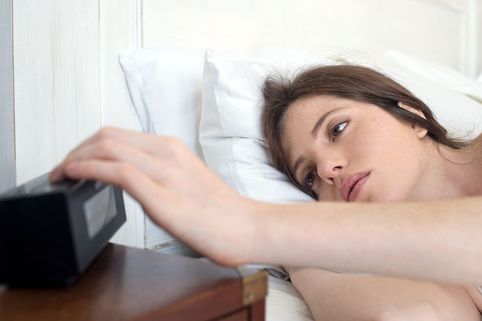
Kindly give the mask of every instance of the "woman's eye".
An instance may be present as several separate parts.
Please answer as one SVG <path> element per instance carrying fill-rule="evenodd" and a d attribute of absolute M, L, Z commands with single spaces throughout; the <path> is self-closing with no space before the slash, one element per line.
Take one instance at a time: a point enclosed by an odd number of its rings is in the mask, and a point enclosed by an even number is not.
<path fill-rule="evenodd" d="M 314 171 L 310 171 L 304 178 L 304 186 L 308 188 L 311 188 L 313 185 L 315 181 L 316 177 L 316 173 Z"/>
<path fill-rule="evenodd" d="M 337 137 L 344 130 L 348 123 L 349 122 L 345 121 L 334 126 L 330 131 L 330 137 L 333 138 Z"/>

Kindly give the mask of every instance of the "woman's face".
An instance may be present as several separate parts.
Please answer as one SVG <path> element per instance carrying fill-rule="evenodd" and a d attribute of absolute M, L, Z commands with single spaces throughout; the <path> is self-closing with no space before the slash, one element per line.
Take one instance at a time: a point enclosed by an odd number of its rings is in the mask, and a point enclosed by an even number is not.
<path fill-rule="evenodd" d="M 297 100 L 288 109 L 283 119 L 281 143 L 291 171 L 298 182 L 305 187 L 314 191 L 322 201 L 380 201 L 384 202 L 409 199 L 415 191 L 423 171 L 423 165 L 421 149 L 423 139 L 426 135 L 426 130 L 399 120 L 376 105 L 328 96 L 312 96 Z"/>

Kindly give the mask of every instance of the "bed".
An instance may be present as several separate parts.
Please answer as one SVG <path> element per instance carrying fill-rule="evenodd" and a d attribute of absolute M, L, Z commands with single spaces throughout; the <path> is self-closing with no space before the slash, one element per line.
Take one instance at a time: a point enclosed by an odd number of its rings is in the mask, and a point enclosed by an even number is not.
<path fill-rule="evenodd" d="M 3 0 L 0 5 L 0 41 L 4 54 L 0 64 L 0 100 L 5 107 L 0 112 L 0 140 L 5 151 L 0 157 L 0 190 L 19 184 L 50 170 L 74 146 L 102 126 L 111 125 L 154 133 L 178 136 L 236 189 L 247 196 L 276 202 L 309 201 L 306 195 L 293 190 L 279 173 L 272 172 L 265 160 L 258 127 L 241 125 L 253 123 L 257 116 L 257 96 L 253 94 L 266 72 L 275 66 L 289 70 L 305 63 L 340 63 L 350 61 L 378 68 L 398 79 L 440 108 L 440 116 L 457 135 L 472 136 L 480 132 L 482 91 L 482 6 L 478 0 L 408 0 L 403 2 L 368 0 L 315 1 L 311 0 L 290 1 L 252 0 L 239 1 L 97 0 L 81 1 L 51 0 L 43 2 Z M 125 194 L 128 222 L 114 238 L 114 242 L 161 251 L 192 255 L 189 250 L 151 222 L 136 202 Z M 271 276 L 267 310 L 267 320 L 310 320 L 311 316 L 296 291 L 280 277 Z M 220 111 L 218 101 L 233 95 L 222 88 L 238 89 L 239 105 L 232 104 L 229 112 Z M 462 107 L 465 112 L 450 112 L 447 101 Z M 256 177 L 268 178 L 278 182 L 277 188 L 268 180 L 258 181 Z M 215 144 L 221 136 L 230 138 L 221 144 Z M 250 155 L 250 159 L 239 159 L 236 155 Z M 202 111 L 202 105 L 212 106 Z M 237 115 L 237 110 L 248 111 Z"/>

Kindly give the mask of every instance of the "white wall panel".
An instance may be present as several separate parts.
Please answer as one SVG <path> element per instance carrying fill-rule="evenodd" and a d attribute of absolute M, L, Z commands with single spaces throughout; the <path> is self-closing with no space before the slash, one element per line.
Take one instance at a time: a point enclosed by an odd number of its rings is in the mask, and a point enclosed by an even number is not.
<path fill-rule="evenodd" d="M 15 172 L 15 152 L 14 139 L 15 135 L 14 120 L 14 98 L 13 75 L 13 48 L 12 35 L 13 31 L 12 18 L 12 0 L 0 0 L 0 192 L 15 186 L 16 179 Z"/>
<path fill-rule="evenodd" d="M 476 1 L 478 14 L 477 15 L 476 33 L 477 51 L 477 74 L 482 77 L 482 0 L 473 0 Z"/>
<path fill-rule="evenodd" d="M 460 47 L 461 55 L 463 58 L 461 62 L 461 70 L 463 72 L 471 77 L 476 77 L 479 70 L 480 53 L 480 48 L 481 44 L 480 39 L 480 19 L 482 18 L 479 14 L 479 8 L 481 5 L 482 0 L 465 0 L 465 8 L 463 15 L 461 32 L 462 34 Z"/>
<path fill-rule="evenodd" d="M 14 4 L 13 16 L 15 71 L 15 110 L 17 185 L 48 171 L 59 161 L 77 144 L 95 131 L 101 124 L 100 91 L 99 20 L 97 0 L 44 0 L 40 1 L 16 0 Z"/>
<path fill-rule="evenodd" d="M 17 0 L 14 4 L 12 18 L 13 39 L 5 39 L 12 45 L 16 68 L 5 77 L 15 84 L 15 109 L 10 111 L 10 136 L 1 140 L 15 146 L 16 154 L 10 158 L 15 158 L 17 178 L 13 185 L 22 183 L 48 171 L 66 156 L 69 151 L 105 124 L 134 129 L 140 128 L 132 107 L 125 80 L 118 61 L 118 54 L 127 49 L 136 48 L 138 41 L 137 0 L 116 1 L 112 0 L 47 0 L 43 1 Z M 144 248 L 144 236 L 145 216 L 137 203 L 125 193 L 125 202 L 128 221 L 114 238 L 115 242 Z M 13 138 L 13 127 L 17 131 Z"/>
<path fill-rule="evenodd" d="M 125 79 L 118 60 L 119 53 L 138 47 L 138 29 L 137 0 L 100 0 L 100 45 L 101 67 L 101 89 L 102 124 L 137 130 L 141 130 L 141 126 L 130 99 Z M 124 192 L 124 198 L 127 217 L 127 222 L 118 232 L 113 239 L 114 242 L 139 247 L 145 247 L 144 229 L 145 219 L 143 211 L 139 204 Z"/>
<path fill-rule="evenodd" d="M 403 1 L 359 0 L 322 0 L 318 1 L 300 0 L 294 2 L 290 0 L 250 0 L 242 1 L 206 0 L 202 1 L 190 0 L 143 0 L 143 31 L 144 47 L 153 48 L 164 46 L 233 49 L 239 49 L 263 46 L 298 48 L 325 53 L 366 51 L 370 52 L 388 49 L 399 49 L 414 55 L 460 69 L 461 54 L 459 50 L 461 39 L 460 27 L 462 15 L 459 2 L 408 0 Z"/>

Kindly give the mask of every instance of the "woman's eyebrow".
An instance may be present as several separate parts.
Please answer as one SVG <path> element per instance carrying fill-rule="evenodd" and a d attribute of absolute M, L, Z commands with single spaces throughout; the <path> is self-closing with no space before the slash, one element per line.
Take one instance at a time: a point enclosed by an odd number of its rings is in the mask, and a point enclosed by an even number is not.
<path fill-rule="evenodd" d="M 328 112 L 322 115 L 315 124 L 311 132 L 311 133 L 314 138 L 317 136 L 318 132 L 326 119 L 331 114 L 341 109 L 343 109 L 343 107 L 339 107 L 331 110 Z"/>

